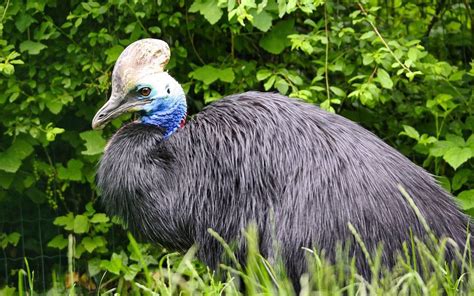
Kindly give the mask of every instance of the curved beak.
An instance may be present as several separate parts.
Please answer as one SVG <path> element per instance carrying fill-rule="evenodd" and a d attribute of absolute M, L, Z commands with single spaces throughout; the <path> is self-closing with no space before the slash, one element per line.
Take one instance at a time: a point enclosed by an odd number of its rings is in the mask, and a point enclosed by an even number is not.
<path fill-rule="evenodd" d="M 143 108 L 140 107 L 147 104 L 151 101 L 149 100 L 133 100 L 123 101 L 121 97 L 116 96 L 112 96 L 99 110 L 95 115 L 92 121 L 92 129 L 101 129 L 107 125 L 111 120 L 125 113 L 139 111 Z"/>

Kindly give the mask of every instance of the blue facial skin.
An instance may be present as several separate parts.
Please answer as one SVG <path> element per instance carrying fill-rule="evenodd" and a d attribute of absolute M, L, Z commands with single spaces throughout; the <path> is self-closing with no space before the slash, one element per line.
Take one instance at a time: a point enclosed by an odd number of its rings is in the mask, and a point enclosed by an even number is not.
<path fill-rule="evenodd" d="M 149 96 L 140 98 L 151 98 L 151 102 L 143 107 L 143 114 L 140 119 L 141 123 L 158 126 L 164 129 L 164 138 L 166 139 L 179 128 L 186 115 L 187 111 L 186 99 L 184 94 L 176 96 L 167 95 L 163 97 L 158 96 L 151 86 L 140 86 L 140 88 L 145 87 L 150 87 L 152 91 Z"/>

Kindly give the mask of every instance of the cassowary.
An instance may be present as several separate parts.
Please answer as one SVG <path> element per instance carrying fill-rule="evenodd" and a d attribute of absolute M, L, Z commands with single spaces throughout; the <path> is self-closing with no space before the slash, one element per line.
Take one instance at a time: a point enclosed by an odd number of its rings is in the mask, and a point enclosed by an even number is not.
<path fill-rule="evenodd" d="M 149 240 L 171 249 L 185 251 L 195 243 L 199 248 L 198 257 L 211 267 L 216 267 L 224 251 L 218 241 L 207 232 L 210 227 L 228 241 L 237 241 L 243 246 L 242 230 L 252 223 L 257 227 L 262 254 L 268 258 L 281 257 L 293 282 L 298 284 L 298 279 L 307 267 L 303 247 L 323 249 L 331 259 L 338 242 L 354 242 L 348 223 L 353 225 L 371 253 L 383 242 L 382 262 L 387 266 L 394 266 L 396 252 L 414 236 L 424 238 L 426 233 L 415 212 L 397 188 L 399 184 L 405 187 L 436 236 L 450 237 L 462 248 L 465 244 L 469 220 L 456 206 L 451 196 L 438 185 L 431 175 L 410 161 L 370 132 L 350 120 L 324 111 L 313 105 L 273 93 L 251 92 L 228 96 L 208 106 L 185 123 L 187 109 L 185 93 L 179 83 L 164 70 L 170 56 L 169 46 L 161 40 L 145 39 L 130 44 L 119 57 L 113 70 L 111 97 L 95 116 L 92 125 L 94 129 L 101 128 L 114 118 L 126 112 L 140 113 L 140 120 L 125 125 L 111 138 L 99 165 L 97 179 L 103 202 L 109 214 L 121 216 L 128 226 Z M 369 274 L 369 267 L 360 248 L 355 242 L 352 249 L 359 271 L 365 275 Z M 244 262 L 245 246 L 237 250 L 237 257 Z M 446 256 L 449 261 L 454 258 L 454 252 L 448 248 Z M 274 242 L 279 245 L 278 254 L 274 254 Z"/>

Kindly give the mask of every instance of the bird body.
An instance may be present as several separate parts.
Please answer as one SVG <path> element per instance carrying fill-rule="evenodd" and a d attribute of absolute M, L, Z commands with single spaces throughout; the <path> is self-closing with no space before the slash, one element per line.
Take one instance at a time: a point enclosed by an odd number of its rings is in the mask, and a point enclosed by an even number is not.
<path fill-rule="evenodd" d="M 289 273 L 295 279 L 306 269 L 303 247 L 321 247 L 331 256 L 337 243 L 352 240 L 347 223 L 352 223 L 372 253 L 379 242 L 384 243 L 383 262 L 389 265 L 394 263 L 394 253 L 402 248 L 402 242 L 410 240 L 410 232 L 421 238 L 425 232 L 415 213 L 397 188 L 398 183 L 406 187 L 436 235 L 456 238 L 459 245 L 464 243 L 467 218 L 459 212 L 450 196 L 436 184 L 431 176 L 364 128 L 340 116 L 323 111 L 314 106 L 275 94 L 249 92 L 228 97 L 210 105 L 167 139 L 162 128 L 150 124 L 134 123 L 126 125 L 113 136 L 99 167 L 98 180 L 108 212 L 123 217 L 130 227 L 153 241 L 172 249 L 185 250 L 196 244 L 200 247 L 199 257 L 212 267 L 216 267 L 222 255 L 222 246 L 207 232 L 210 227 L 230 242 L 241 237 L 241 231 L 252 223 L 256 224 L 260 238 L 260 249 L 265 256 L 272 257 L 275 242 L 279 244 Z M 368 269 L 360 249 L 354 245 L 360 271 L 366 273 Z M 238 252 L 238 258 L 245 260 L 245 254 Z"/>
<path fill-rule="evenodd" d="M 125 125 L 111 139 L 100 163 L 97 178 L 103 201 L 108 213 L 122 217 L 128 226 L 148 239 L 175 250 L 186 250 L 195 244 L 199 247 L 198 257 L 212 267 L 217 267 L 224 249 L 207 231 L 211 228 L 229 242 L 238 241 L 237 259 L 245 263 L 245 245 L 241 231 L 251 224 L 257 226 L 262 254 L 269 259 L 281 257 L 293 282 L 298 284 L 298 278 L 307 268 L 303 247 L 324 249 L 330 259 L 334 259 L 337 243 L 349 243 L 360 273 L 369 275 L 369 267 L 360 248 L 348 227 L 348 222 L 353 225 L 370 252 L 375 252 L 378 244 L 383 243 L 382 263 L 391 267 L 395 262 L 395 254 L 413 235 L 424 239 L 426 233 L 415 212 L 398 189 L 398 185 L 405 187 L 436 236 L 450 236 L 461 248 L 465 243 L 469 219 L 458 210 L 451 196 L 438 185 L 431 175 L 365 129 L 344 117 L 324 111 L 313 105 L 272 93 L 250 92 L 226 97 L 208 106 L 182 126 L 185 102 L 184 93 L 177 82 L 164 72 L 141 76 L 156 81 L 139 87 L 124 87 L 121 65 L 134 66 L 132 62 L 121 57 L 113 73 L 119 73 L 109 101 L 96 115 L 92 126 L 99 127 L 124 110 L 123 106 L 142 115 L 140 121 Z M 121 55 L 125 58 L 142 56 L 142 49 L 133 44 Z M 454 259 L 453 249 L 447 248 L 447 260 Z M 163 43 L 151 43 L 162 51 Z"/>

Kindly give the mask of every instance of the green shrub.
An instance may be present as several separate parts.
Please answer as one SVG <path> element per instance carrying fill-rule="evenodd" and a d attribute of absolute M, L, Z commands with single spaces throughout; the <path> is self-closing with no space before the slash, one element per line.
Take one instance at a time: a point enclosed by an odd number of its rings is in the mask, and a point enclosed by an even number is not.
<path fill-rule="evenodd" d="M 67 270 L 67 247 L 73 248 L 76 275 L 84 282 L 98 284 L 101 280 L 126 289 L 142 268 L 122 230 L 100 212 L 94 182 L 96 164 L 109 137 L 126 119 L 117 119 L 102 132 L 90 130 L 90 122 L 95 112 L 107 97 L 114 62 L 124 47 L 135 40 L 148 37 L 161 38 L 170 44 L 172 56 L 168 69 L 183 85 L 187 93 L 191 114 L 197 112 L 205 105 L 225 95 L 255 89 L 278 92 L 315 103 L 327 110 L 338 113 L 360 123 L 438 177 L 441 184 L 455 195 L 466 212 L 474 215 L 474 139 L 473 50 L 472 12 L 467 1 L 421 1 L 406 0 L 386 1 L 271 0 L 265 1 L 182 0 L 178 1 L 116 0 L 107 1 L 8 0 L 0 5 L 0 174 L 0 246 L 4 254 L 0 258 L 0 285 L 16 282 L 18 269 L 26 268 L 22 258 L 26 256 L 40 291 L 51 288 L 52 279 L 64 278 Z M 162 260 L 184 260 L 147 245 L 138 245 L 140 250 L 150 255 L 144 259 L 154 264 Z M 213 281 L 206 268 L 199 266 L 207 281 Z"/>

